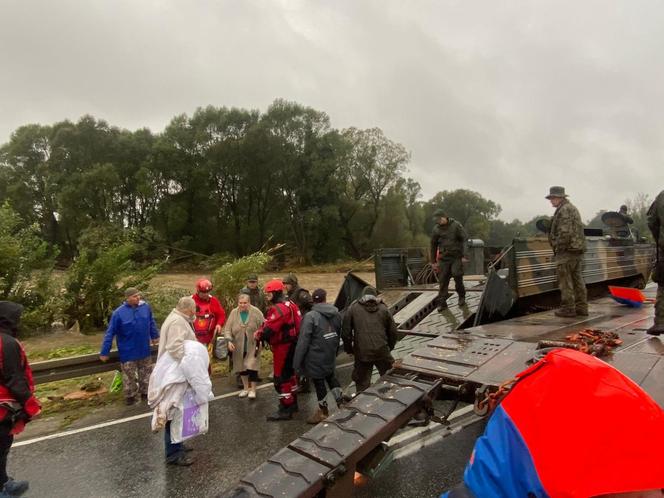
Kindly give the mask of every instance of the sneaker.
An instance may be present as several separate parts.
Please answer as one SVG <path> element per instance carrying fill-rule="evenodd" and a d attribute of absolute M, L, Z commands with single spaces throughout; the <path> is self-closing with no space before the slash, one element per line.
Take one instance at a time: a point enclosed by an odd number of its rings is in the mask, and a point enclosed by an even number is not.
<path fill-rule="evenodd" d="M 166 461 L 167 465 L 182 466 L 189 466 L 193 464 L 194 460 L 190 457 L 183 455 L 185 454 L 181 454 L 177 457 Z"/>
<path fill-rule="evenodd" d="M 577 316 L 575 315 L 577 315 L 575 311 L 563 310 L 564 309 L 559 309 L 554 312 L 555 316 L 562 317 L 567 317 L 572 318 Z"/>
<path fill-rule="evenodd" d="M 248 399 L 255 400 L 256 398 L 256 391 L 254 390 L 250 391 L 249 391 L 248 395 Z"/>
<path fill-rule="evenodd" d="M 10 477 L 4 486 L 1 492 L 7 495 L 12 496 L 20 496 L 28 490 L 29 486 L 29 482 L 24 480 L 15 480 Z"/>
<path fill-rule="evenodd" d="M 125 405 L 130 406 L 135 404 L 136 402 L 136 401 L 135 397 L 126 397 L 125 400 Z"/>
<path fill-rule="evenodd" d="M 191 447 L 184 444 L 186 443 L 181 443 L 181 451 L 185 452 L 192 452 L 194 449 Z"/>
<path fill-rule="evenodd" d="M 249 392 L 247 390 L 243 390 L 239 392 L 238 397 L 240 398 L 244 398 L 248 396 Z"/>

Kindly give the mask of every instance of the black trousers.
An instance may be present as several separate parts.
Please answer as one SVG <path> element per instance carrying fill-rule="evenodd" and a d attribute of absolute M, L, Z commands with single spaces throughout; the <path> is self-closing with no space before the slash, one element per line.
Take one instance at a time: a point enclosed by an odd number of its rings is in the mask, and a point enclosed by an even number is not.
<path fill-rule="evenodd" d="M 371 383 L 371 378 L 374 366 L 375 365 L 382 377 L 392 366 L 394 361 L 392 358 L 386 358 L 384 359 L 366 362 L 360 361 L 356 359 L 354 363 L 354 369 L 352 373 L 352 379 L 356 384 L 356 393 L 359 393 L 369 387 Z"/>
<path fill-rule="evenodd" d="M 10 434 L 12 426 L 6 422 L 0 422 L 0 490 L 8 480 L 7 471 L 7 460 L 10 449 L 13 443 L 14 436 Z"/>
<path fill-rule="evenodd" d="M 336 388 L 340 388 L 340 384 L 335 375 L 335 373 L 333 373 L 328 376 L 324 378 L 313 378 L 311 379 L 314 385 L 316 392 L 318 402 L 322 405 L 325 404 L 325 399 L 327 392 L 326 383 L 330 390 Z"/>
<path fill-rule="evenodd" d="M 439 305 L 444 303 L 449 296 L 449 291 L 448 291 L 450 279 L 453 278 L 455 283 L 455 289 L 459 297 L 460 298 L 464 298 L 466 294 L 463 279 L 463 266 L 461 258 L 448 259 L 444 258 L 438 262 L 440 271 L 439 274 Z"/>

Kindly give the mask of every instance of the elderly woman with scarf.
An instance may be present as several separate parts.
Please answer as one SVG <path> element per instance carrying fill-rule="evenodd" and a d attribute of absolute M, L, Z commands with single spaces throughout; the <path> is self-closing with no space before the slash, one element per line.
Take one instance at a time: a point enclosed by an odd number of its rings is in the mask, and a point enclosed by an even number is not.
<path fill-rule="evenodd" d="M 260 343 L 257 350 L 253 333 L 260 329 L 264 321 L 264 317 L 260 309 L 250 304 L 250 296 L 246 294 L 239 294 L 237 307 L 231 311 L 224 326 L 224 335 L 228 343 L 228 349 L 232 353 L 233 373 L 239 374 L 243 384 L 243 388 L 239 394 L 239 398 L 256 399 L 256 387 L 260 365 Z"/>

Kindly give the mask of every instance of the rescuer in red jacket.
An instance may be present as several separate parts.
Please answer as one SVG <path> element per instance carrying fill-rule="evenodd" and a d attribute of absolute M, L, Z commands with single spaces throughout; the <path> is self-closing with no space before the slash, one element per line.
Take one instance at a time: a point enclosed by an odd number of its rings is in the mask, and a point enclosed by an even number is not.
<path fill-rule="evenodd" d="M 22 495 L 28 488 L 28 481 L 16 481 L 7 476 L 6 470 L 8 453 L 13 443 L 14 435 L 21 432 L 27 422 L 40 413 L 41 407 L 34 395 L 34 384 L 31 370 L 22 346 L 16 338 L 20 319 L 23 309 L 21 305 L 7 301 L 0 301 L 0 497 Z"/>
<path fill-rule="evenodd" d="M 281 280 L 275 279 L 268 282 L 265 286 L 266 298 L 269 304 L 264 325 L 255 334 L 255 340 L 269 344 L 273 354 L 273 370 L 274 385 L 279 397 L 279 406 L 276 412 L 267 416 L 268 421 L 290 420 L 297 409 L 297 377 L 293 368 L 293 360 L 301 319 L 301 314 L 296 304 L 284 299 L 284 286 Z"/>
<path fill-rule="evenodd" d="M 192 295 L 196 305 L 196 313 L 193 325 L 195 334 L 198 341 L 209 347 L 215 335 L 220 333 L 226 319 L 225 311 L 216 297 L 210 295 L 213 285 L 209 280 L 202 278 L 196 282 L 196 293 Z"/>

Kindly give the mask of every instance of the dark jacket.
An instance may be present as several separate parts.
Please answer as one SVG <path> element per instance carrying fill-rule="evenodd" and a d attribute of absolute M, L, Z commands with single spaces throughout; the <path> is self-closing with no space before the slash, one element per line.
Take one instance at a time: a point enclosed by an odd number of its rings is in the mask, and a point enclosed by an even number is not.
<path fill-rule="evenodd" d="M 648 226 L 661 252 L 664 251 L 664 189 L 657 196 L 650 207 L 647 213 L 647 220 Z"/>
<path fill-rule="evenodd" d="M 243 287 L 240 292 L 249 296 L 251 305 L 257 308 L 265 315 L 267 309 L 267 305 L 264 293 L 260 288 L 251 289 L 248 287 Z"/>
<path fill-rule="evenodd" d="M 2 355 L 0 369 L 0 384 L 8 388 L 15 398 L 17 402 L 23 405 L 32 396 L 27 379 L 24 373 L 25 368 L 22 362 L 22 348 L 20 344 L 15 338 L 17 333 L 18 325 L 23 308 L 21 305 L 7 301 L 0 301 L 0 333 L 1 349 Z"/>
<path fill-rule="evenodd" d="M 312 309 L 313 302 L 311 295 L 309 291 L 300 287 L 296 285 L 291 292 L 287 296 L 289 300 L 296 304 L 302 315 L 303 316 Z"/>
<path fill-rule="evenodd" d="M 302 321 L 293 363 L 295 371 L 300 374 L 305 374 L 308 378 L 321 379 L 327 377 L 335 372 L 336 357 L 339 345 L 339 337 L 341 332 L 342 322 L 341 315 L 335 306 L 325 303 L 315 303 L 310 312 L 305 315 Z"/>
<path fill-rule="evenodd" d="M 11 420 L 13 434 L 20 432 L 28 420 L 42 411 L 39 403 L 34 396 L 34 386 L 31 370 L 27 358 L 19 341 L 15 338 L 23 308 L 21 305 L 7 301 L 0 301 L 0 421 Z"/>
<path fill-rule="evenodd" d="M 385 304 L 378 297 L 371 295 L 365 295 L 351 304 L 343 316 L 342 336 L 345 352 L 354 355 L 356 360 L 365 361 L 393 360 L 390 352 L 394 347 L 397 341 L 397 327 Z"/>
<path fill-rule="evenodd" d="M 444 225 L 435 224 L 431 236 L 431 262 L 436 262 L 436 252 L 439 251 L 441 259 L 454 259 L 463 257 L 466 252 L 466 247 L 467 235 L 462 225 L 457 221 L 452 218 L 448 218 L 448 223 Z"/>

